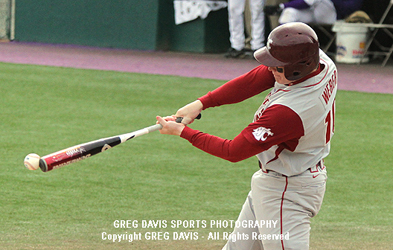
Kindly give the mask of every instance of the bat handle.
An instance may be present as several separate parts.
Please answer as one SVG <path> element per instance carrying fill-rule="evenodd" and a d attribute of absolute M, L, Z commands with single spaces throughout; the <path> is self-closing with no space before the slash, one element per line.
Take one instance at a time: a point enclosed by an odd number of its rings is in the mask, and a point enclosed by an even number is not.
<path fill-rule="evenodd" d="M 122 143 L 136 137 L 149 133 L 162 129 L 162 125 L 160 124 L 156 124 L 151 126 L 150 126 L 137 131 L 135 131 L 131 133 L 120 135 L 121 143 Z M 177 123 L 181 123 L 182 119 L 183 119 L 182 117 L 178 117 L 176 120 Z M 201 118 L 201 114 L 199 114 L 196 118 L 196 119 L 200 119 Z"/>
<path fill-rule="evenodd" d="M 181 123 L 183 119 L 183 117 L 177 117 L 176 120 L 177 123 Z M 201 119 L 201 113 L 195 118 L 196 119 Z"/>
<path fill-rule="evenodd" d="M 160 124 L 156 124 L 154 125 L 153 125 L 149 127 L 145 128 L 149 131 L 147 132 L 150 133 L 161 129 L 162 127 L 162 125 Z"/>
<path fill-rule="evenodd" d="M 156 124 L 151 126 L 146 128 L 146 129 L 148 132 L 149 133 L 162 129 L 162 125 L 160 124 Z M 177 123 L 181 123 L 183 119 L 183 117 L 177 117 L 176 120 Z M 201 119 L 201 114 L 200 114 L 194 119 Z"/>

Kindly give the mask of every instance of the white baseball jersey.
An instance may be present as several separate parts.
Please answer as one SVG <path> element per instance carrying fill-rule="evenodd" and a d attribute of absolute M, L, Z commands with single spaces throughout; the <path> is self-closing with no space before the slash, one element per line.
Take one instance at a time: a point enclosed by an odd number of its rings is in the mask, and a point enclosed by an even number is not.
<path fill-rule="evenodd" d="M 337 72 L 336 67 L 329 57 L 327 57 L 321 50 L 320 55 L 320 63 L 325 65 L 324 69 L 317 75 L 298 84 L 288 86 L 277 83 L 266 98 L 261 106 L 258 110 L 255 115 L 254 121 L 260 117 L 266 109 L 274 105 L 283 105 L 293 110 L 300 118 L 302 122 L 304 131 L 304 135 L 300 137 L 294 150 L 283 149 L 280 145 L 273 146 L 267 150 L 260 153 L 257 156 L 262 165 L 262 168 L 266 170 L 272 170 L 287 176 L 297 175 L 315 165 L 329 154 L 330 146 L 330 140 L 333 134 L 334 124 L 334 113 L 335 97 L 337 90 Z M 269 132 L 271 128 L 259 128 L 259 131 L 254 131 L 254 136 L 276 136 Z"/>

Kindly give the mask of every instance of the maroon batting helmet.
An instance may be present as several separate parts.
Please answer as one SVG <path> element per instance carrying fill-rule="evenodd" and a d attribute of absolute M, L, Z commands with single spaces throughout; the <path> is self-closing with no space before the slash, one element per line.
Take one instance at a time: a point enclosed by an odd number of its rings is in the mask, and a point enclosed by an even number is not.
<path fill-rule="evenodd" d="M 305 24 L 300 22 L 292 22 L 277 27 L 269 34 L 267 44 L 266 46 L 256 51 L 254 54 L 255 59 L 262 64 L 269 67 L 284 67 L 285 77 L 289 80 L 297 80 L 311 73 L 319 64 L 319 48 L 318 37 L 312 28 Z"/>

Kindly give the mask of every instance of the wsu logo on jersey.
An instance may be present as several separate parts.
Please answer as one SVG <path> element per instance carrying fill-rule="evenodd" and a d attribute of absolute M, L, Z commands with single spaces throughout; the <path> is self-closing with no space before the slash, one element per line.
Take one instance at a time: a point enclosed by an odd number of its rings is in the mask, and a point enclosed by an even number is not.
<path fill-rule="evenodd" d="M 266 141 L 266 140 L 268 136 L 272 136 L 274 135 L 271 131 L 271 129 L 268 129 L 263 127 L 259 127 L 259 128 L 253 130 L 252 134 L 253 134 L 256 140 L 261 141 Z"/>

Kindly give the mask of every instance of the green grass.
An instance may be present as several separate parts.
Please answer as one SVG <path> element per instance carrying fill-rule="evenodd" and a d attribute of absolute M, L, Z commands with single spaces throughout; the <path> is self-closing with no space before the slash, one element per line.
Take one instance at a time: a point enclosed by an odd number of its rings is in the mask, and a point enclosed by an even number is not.
<path fill-rule="evenodd" d="M 22 159 L 29 153 L 34 152 L 43 155 L 83 142 L 132 131 L 154 124 L 156 115 L 167 115 L 175 113 L 177 109 L 209 91 L 221 85 L 223 81 L 178 77 L 10 64 L 0 63 L 1 118 L 0 129 L 1 133 L 0 212 L 0 249 L 220 249 L 226 241 L 220 240 L 207 241 L 208 232 L 231 232 L 230 228 L 213 229 L 205 228 L 194 229 L 180 228 L 149 229 L 141 228 L 141 220 L 235 220 L 247 195 L 252 174 L 258 169 L 255 158 L 233 164 L 199 151 L 180 138 L 162 135 L 157 132 L 138 138 L 89 159 L 47 173 L 25 170 Z M 329 175 L 327 191 L 321 212 L 312 220 L 311 249 L 388 249 L 393 243 L 391 233 L 393 229 L 392 194 L 392 150 L 393 132 L 391 116 L 393 112 L 393 95 L 339 91 L 337 98 L 336 135 L 333 139 L 331 155 L 326 159 Z M 204 111 L 202 120 L 194 123 L 192 127 L 221 137 L 232 138 L 249 122 L 263 98 L 262 94 L 243 103 Z M 102 233 L 119 234 L 151 231 L 167 231 L 171 233 L 179 231 L 198 232 L 200 237 L 195 241 L 151 240 L 115 243 L 101 240 Z M 139 228 L 114 228 L 114 220 L 139 220 Z"/>

